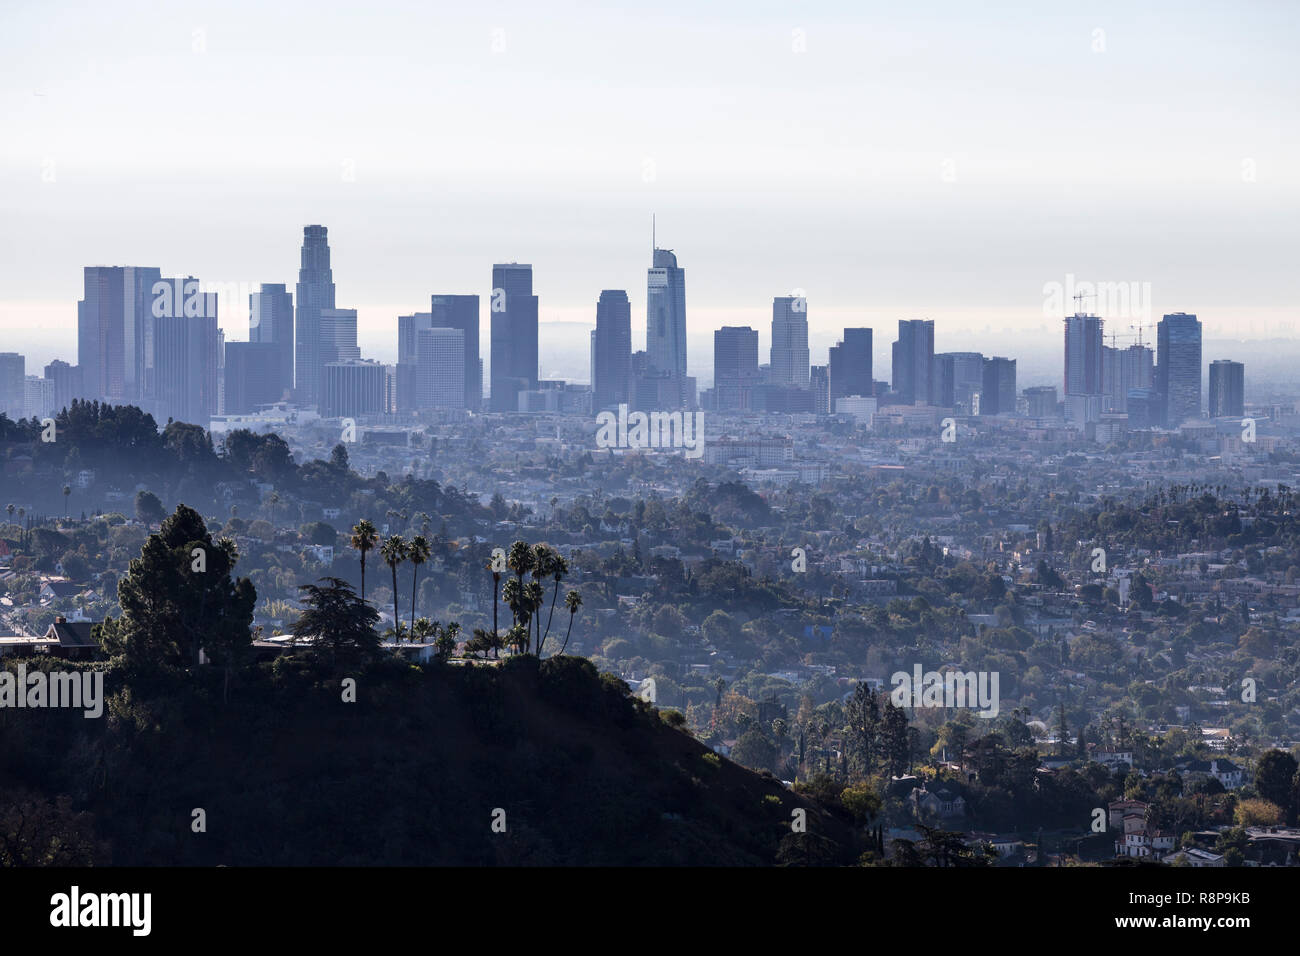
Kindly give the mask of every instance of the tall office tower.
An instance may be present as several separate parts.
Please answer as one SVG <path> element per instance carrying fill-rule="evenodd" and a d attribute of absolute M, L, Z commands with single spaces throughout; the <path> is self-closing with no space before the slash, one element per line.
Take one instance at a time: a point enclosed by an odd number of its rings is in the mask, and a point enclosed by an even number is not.
<path fill-rule="evenodd" d="M 1199 419 L 1202 413 L 1202 326 L 1195 315 L 1183 313 L 1166 314 L 1158 325 L 1158 362 L 1155 372 L 1156 391 L 1160 394 L 1163 407 L 1163 424 L 1169 428 L 1175 428 L 1185 421 Z"/>
<path fill-rule="evenodd" d="M 724 327 L 714 332 L 714 385 L 715 407 L 718 411 L 748 410 L 752 408 L 753 389 L 759 383 L 758 354 L 758 334 L 756 330 L 746 327 Z"/>
<path fill-rule="evenodd" d="M 482 391 L 480 349 L 480 304 L 478 295 L 446 295 L 440 294 L 431 296 L 431 327 L 457 329 L 463 333 L 464 367 L 462 373 L 464 396 L 463 402 L 456 405 L 476 412 L 482 407 Z"/>
<path fill-rule="evenodd" d="M 1244 414 L 1244 363 L 1227 360 L 1217 360 L 1210 363 L 1209 370 L 1209 418 L 1232 417 L 1241 418 Z"/>
<path fill-rule="evenodd" d="M 671 250 L 659 249 L 652 240 L 652 267 L 648 270 L 647 291 L 647 352 L 650 365 L 662 373 L 666 373 L 676 388 L 675 408 L 687 405 L 686 313 L 684 269 L 678 267 L 676 257 Z"/>
<path fill-rule="evenodd" d="M 594 410 L 613 408 L 628 401 L 631 375 L 631 345 L 630 302 L 625 290 L 602 290 L 598 300 L 596 310 L 596 327 L 592 335 L 591 376 Z"/>
<path fill-rule="evenodd" d="M 992 357 L 984 360 L 984 382 L 981 392 L 979 414 L 985 416 L 1014 413 L 1016 409 L 1016 360 L 999 357 Z"/>
<path fill-rule="evenodd" d="M 395 409 L 404 413 L 414 411 L 418 408 L 416 400 L 416 386 L 418 355 L 417 338 L 419 330 L 433 328 L 433 313 L 416 313 L 398 317 L 399 340 L 395 370 Z"/>
<path fill-rule="evenodd" d="M 1055 386 L 1037 386 L 1023 390 L 1027 403 L 1027 413 L 1030 418 L 1041 419 L 1057 417 L 1057 391 Z"/>
<path fill-rule="evenodd" d="M 48 379 L 38 376 L 26 376 L 24 380 L 24 403 L 19 417 L 29 419 L 33 418 L 40 419 L 55 415 L 59 410 L 54 407 L 54 383 Z"/>
<path fill-rule="evenodd" d="M 26 392 L 25 377 L 25 356 L 19 353 L 3 352 L 0 356 L 0 411 L 11 418 L 22 417 L 24 409 Z"/>
<path fill-rule="evenodd" d="M 946 398 L 946 381 L 935 381 L 933 387 L 935 394 L 934 404 L 952 407 L 964 414 L 971 415 L 977 414 L 978 396 L 983 391 L 985 358 L 980 352 L 952 352 L 935 355 L 935 367 L 946 377 L 948 362 L 952 363 L 952 404 L 937 401 L 941 397 Z"/>
<path fill-rule="evenodd" d="M 806 297 L 794 297 L 776 297 L 773 301 L 772 336 L 770 356 L 771 383 L 777 385 L 791 385 L 805 389 L 809 383 L 810 354 L 808 344 L 808 323 Z"/>
<path fill-rule="evenodd" d="M 355 309 L 341 309 L 330 308 L 318 310 L 318 352 L 323 364 L 355 361 L 360 359 L 360 351 L 358 345 L 357 313 Z"/>
<path fill-rule="evenodd" d="M 1127 396 L 1130 389 L 1151 387 L 1154 379 L 1154 353 L 1150 348 L 1135 344 L 1122 349 L 1102 346 L 1102 388 L 1104 412 L 1127 413 Z"/>
<path fill-rule="evenodd" d="M 152 344 L 147 404 L 160 427 L 171 420 L 206 426 L 218 411 L 219 337 L 217 293 L 200 293 L 197 278 L 165 279 L 163 292 L 155 300 L 152 310 Z"/>
<path fill-rule="evenodd" d="M 829 349 L 828 362 L 830 414 L 834 412 L 837 399 L 855 395 L 873 396 L 873 361 L 872 346 L 873 333 L 871 328 L 845 328 L 841 342 Z"/>
<path fill-rule="evenodd" d="M 1065 396 L 1098 395 L 1103 394 L 1103 326 L 1100 317 L 1077 313 L 1064 319 L 1064 392 Z"/>
<path fill-rule="evenodd" d="M 284 389 L 280 386 L 283 354 L 276 343 L 250 342 L 229 342 L 224 347 L 224 397 L 223 410 L 225 415 L 237 415 L 253 413 L 260 406 L 272 404 L 282 399 Z"/>
<path fill-rule="evenodd" d="M 295 346 L 296 362 L 295 379 L 296 399 L 306 404 L 319 404 L 322 399 L 321 383 L 322 367 L 328 359 L 321 353 L 321 310 L 335 309 L 335 290 L 330 263 L 330 251 L 327 239 L 327 227 L 319 225 L 307 225 L 304 229 L 299 276 L 295 296 Z"/>
<path fill-rule="evenodd" d="M 828 364 L 819 366 L 812 366 L 810 372 L 810 388 L 813 394 L 812 408 L 815 415 L 824 416 L 830 414 L 830 377 Z"/>
<path fill-rule="evenodd" d="M 81 371 L 80 366 L 70 364 L 62 360 L 56 359 L 44 367 L 44 377 L 53 383 L 53 400 L 55 413 L 70 406 L 73 400 L 83 398 Z"/>
<path fill-rule="evenodd" d="M 262 283 L 258 292 L 250 294 L 249 343 L 274 346 L 279 360 L 273 372 L 271 383 L 266 390 L 278 393 L 272 401 L 280 401 L 293 387 L 294 352 L 295 348 L 293 298 L 284 284 L 272 284 Z"/>
<path fill-rule="evenodd" d="M 892 348 L 892 388 L 899 396 L 903 404 L 929 404 L 932 400 L 931 385 L 934 351 L 934 324 L 932 320 L 899 320 L 898 337 Z"/>
<path fill-rule="evenodd" d="M 465 367 L 465 332 L 461 329 L 436 326 L 418 331 L 415 394 L 416 409 L 441 408 L 465 408 L 466 394 L 464 383 Z"/>
<path fill-rule="evenodd" d="M 533 293 L 533 274 L 531 264 L 493 264 L 492 279 L 490 338 L 490 410 L 501 412 L 518 411 L 518 392 L 536 389 L 538 375 L 538 298 Z"/>
<path fill-rule="evenodd" d="M 83 369 L 83 386 L 88 396 L 115 402 L 138 402 L 146 390 L 146 369 L 151 352 L 152 312 L 154 285 L 161 279 L 160 270 L 150 267 L 86 267 L 84 271 L 84 295 L 78 306 L 78 363 Z"/>
<path fill-rule="evenodd" d="M 322 417 L 329 418 L 375 416 L 384 414 L 389 408 L 387 366 L 376 361 L 348 360 L 324 364 L 321 377 L 322 395 L 320 410 Z"/>
<path fill-rule="evenodd" d="M 942 408 L 952 408 L 956 405 L 955 390 L 955 361 L 953 353 L 939 353 L 934 356 L 931 375 L 932 403 Z"/>

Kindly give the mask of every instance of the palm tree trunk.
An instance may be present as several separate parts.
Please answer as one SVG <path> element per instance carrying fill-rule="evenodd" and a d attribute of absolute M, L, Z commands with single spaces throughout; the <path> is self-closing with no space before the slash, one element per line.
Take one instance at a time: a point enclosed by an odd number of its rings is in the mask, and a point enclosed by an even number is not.
<path fill-rule="evenodd" d="M 390 565 L 392 571 L 393 583 L 394 617 L 394 639 L 395 647 L 400 641 L 400 621 L 398 613 L 398 592 L 396 562 Z"/>
<path fill-rule="evenodd" d="M 576 613 L 571 613 L 571 616 L 565 639 L 558 654 L 562 656 L 569 640 L 574 619 L 576 617 Z"/>
<path fill-rule="evenodd" d="M 548 616 L 546 631 L 546 636 L 549 636 L 549 632 L 553 618 L 555 606 L 558 595 L 558 587 L 560 582 L 557 577 L 554 584 L 553 597 L 552 602 Z"/>
<path fill-rule="evenodd" d="M 416 599 L 418 592 L 417 585 L 419 564 L 412 561 L 413 565 L 413 592 L 411 618 L 411 636 L 413 641 L 416 616 Z"/>
<path fill-rule="evenodd" d="M 361 571 L 360 590 L 361 590 L 360 597 L 364 603 L 365 566 L 366 564 L 366 553 L 363 548 L 360 553 L 360 563 Z"/>

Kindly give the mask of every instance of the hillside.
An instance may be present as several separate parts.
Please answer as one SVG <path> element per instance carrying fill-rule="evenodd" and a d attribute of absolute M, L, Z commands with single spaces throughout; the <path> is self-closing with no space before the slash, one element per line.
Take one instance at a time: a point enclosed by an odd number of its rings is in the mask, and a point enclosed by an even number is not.
<path fill-rule="evenodd" d="M 12 840 L 15 812 L 38 822 L 25 862 L 52 860 L 137 865 L 770 865 L 781 859 L 852 863 L 860 853 L 851 819 L 713 754 L 581 658 L 520 657 L 498 666 L 415 666 L 388 660 L 356 674 L 356 703 L 343 702 L 342 676 L 310 661 L 285 658 L 246 670 L 224 704 L 220 673 L 202 668 L 182 685 L 124 691 L 109 671 L 107 714 L 99 721 L 49 709 L 0 711 L 0 807 L 6 807 L 6 838 Z M 809 837 L 790 837 L 791 810 L 807 806 Z M 192 832 L 194 809 L 205 810 L 207 832 Z M 505 833 L 492 832 L 493 812 L 505 810 Z"/>

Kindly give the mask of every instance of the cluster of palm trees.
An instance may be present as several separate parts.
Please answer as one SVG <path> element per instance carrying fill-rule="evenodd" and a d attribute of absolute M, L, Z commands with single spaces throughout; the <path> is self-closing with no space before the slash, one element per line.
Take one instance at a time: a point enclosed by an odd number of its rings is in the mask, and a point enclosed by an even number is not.
<path fill-rule="evenodd" d="M 498 655 L 501 648 L 510 647 L 518 653 L 536 653 L 540 658 L 549 635 L 561 584 L 569 570 L 566 559 L 546 544 L 529 545 L 521 540 L 513 543 L 502 561 L 495 557 L 487 568 L 493 577 L 493 625 L 491 633 L 477 627 L 467 646 L 468 652 Z M 417 615 L 419 567 L 430 559 L 430 543 L 423 534 L 413 536 L 409 541 L 400 535 L 391 535 L 381 542 L 379 532 L 371 521 L 362 518 L 352 529 L 349 544 L 359 553 L 361 570 L 360 596 L 364 601 L 367 554 L 376 550 L 391 572 L 393 584 L 394 640 L 399 643 L 404 633 L 413 641 L 435 640 L 441 656 L 451 656 L 443 651 L 449 639 L 453 650 L 461 627 L 455 621 L 445 626 Z M 412 596 L 410 626 L 405 629 L 400 621 L 398 602 L 398 567 L 405 562 L 412 564 Z M 577 590 L 568 590 L 564 602 L 570 617 L 564 640 L 558 653 L 563 654 L 571 635 L 574 619 L 583 602 Z M 498 629 L 498 602 L 504 602 L 511 612 L 512 625 L 504 635 Z M 550 605 L 543 630 L 542 619 L 547 597 L 545 590 L 547 584 L 551 585 Z M 502 575 L 507 571 L 515 575 L 501 584 Z"/>
<path fill-rule="evenodd" d="M 513 542 L 505 557 L 505 567 L 515 575 L 500 588 L 500 598 L 511 611 L 513 623 L 505 638 L 505 643 L 521 653 L 534 653 L 541 657 L 551 628 L 560 585 L 569 570 L 567 560 L 546 544 L 529 545 L 523 540 Z M 569 610 L 570 618 L 564 641 L 558 653 L 562 655 L 571 635 L 574 618 L 582 603 L 580 594 L 572 589 L 566 592 L 565 607 Z M 502 573 L 495 559 L 488 567 L 494 578 L 494 594 L 493 633 L 497 634 L 497 589 Z M 546 605 L 545 587 L 548 582 L 553 587 L 544 631 L 542 625 L 542 612 Z"/>

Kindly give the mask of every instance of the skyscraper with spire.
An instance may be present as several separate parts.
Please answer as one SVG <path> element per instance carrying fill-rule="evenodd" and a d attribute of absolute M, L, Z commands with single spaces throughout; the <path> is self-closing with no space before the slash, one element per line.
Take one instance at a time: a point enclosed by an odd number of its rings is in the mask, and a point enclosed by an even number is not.
<path fill-rule="evenodd" d="M 310 404 L 319 404 L 322 399 L 322 375 L 326 357 L 322 350 L 321 312 L 335 309 L 335 287 L 332 277 L 326 227 L 319 225 L 304 226 L 304 234 L 298 283 L 296 287 L 296 393 L 298 401 Z"/>
<path fill-rule="evenodd" d="M 658 248 L 652 224 L 652 265 L 648 272 L 647 309 L 647 359 L 652 367 L 672 380 L 677 406 L 684 406 L 687 400 L 686 319 L 684 269 L 680 268 L 672 250 Z"/>

